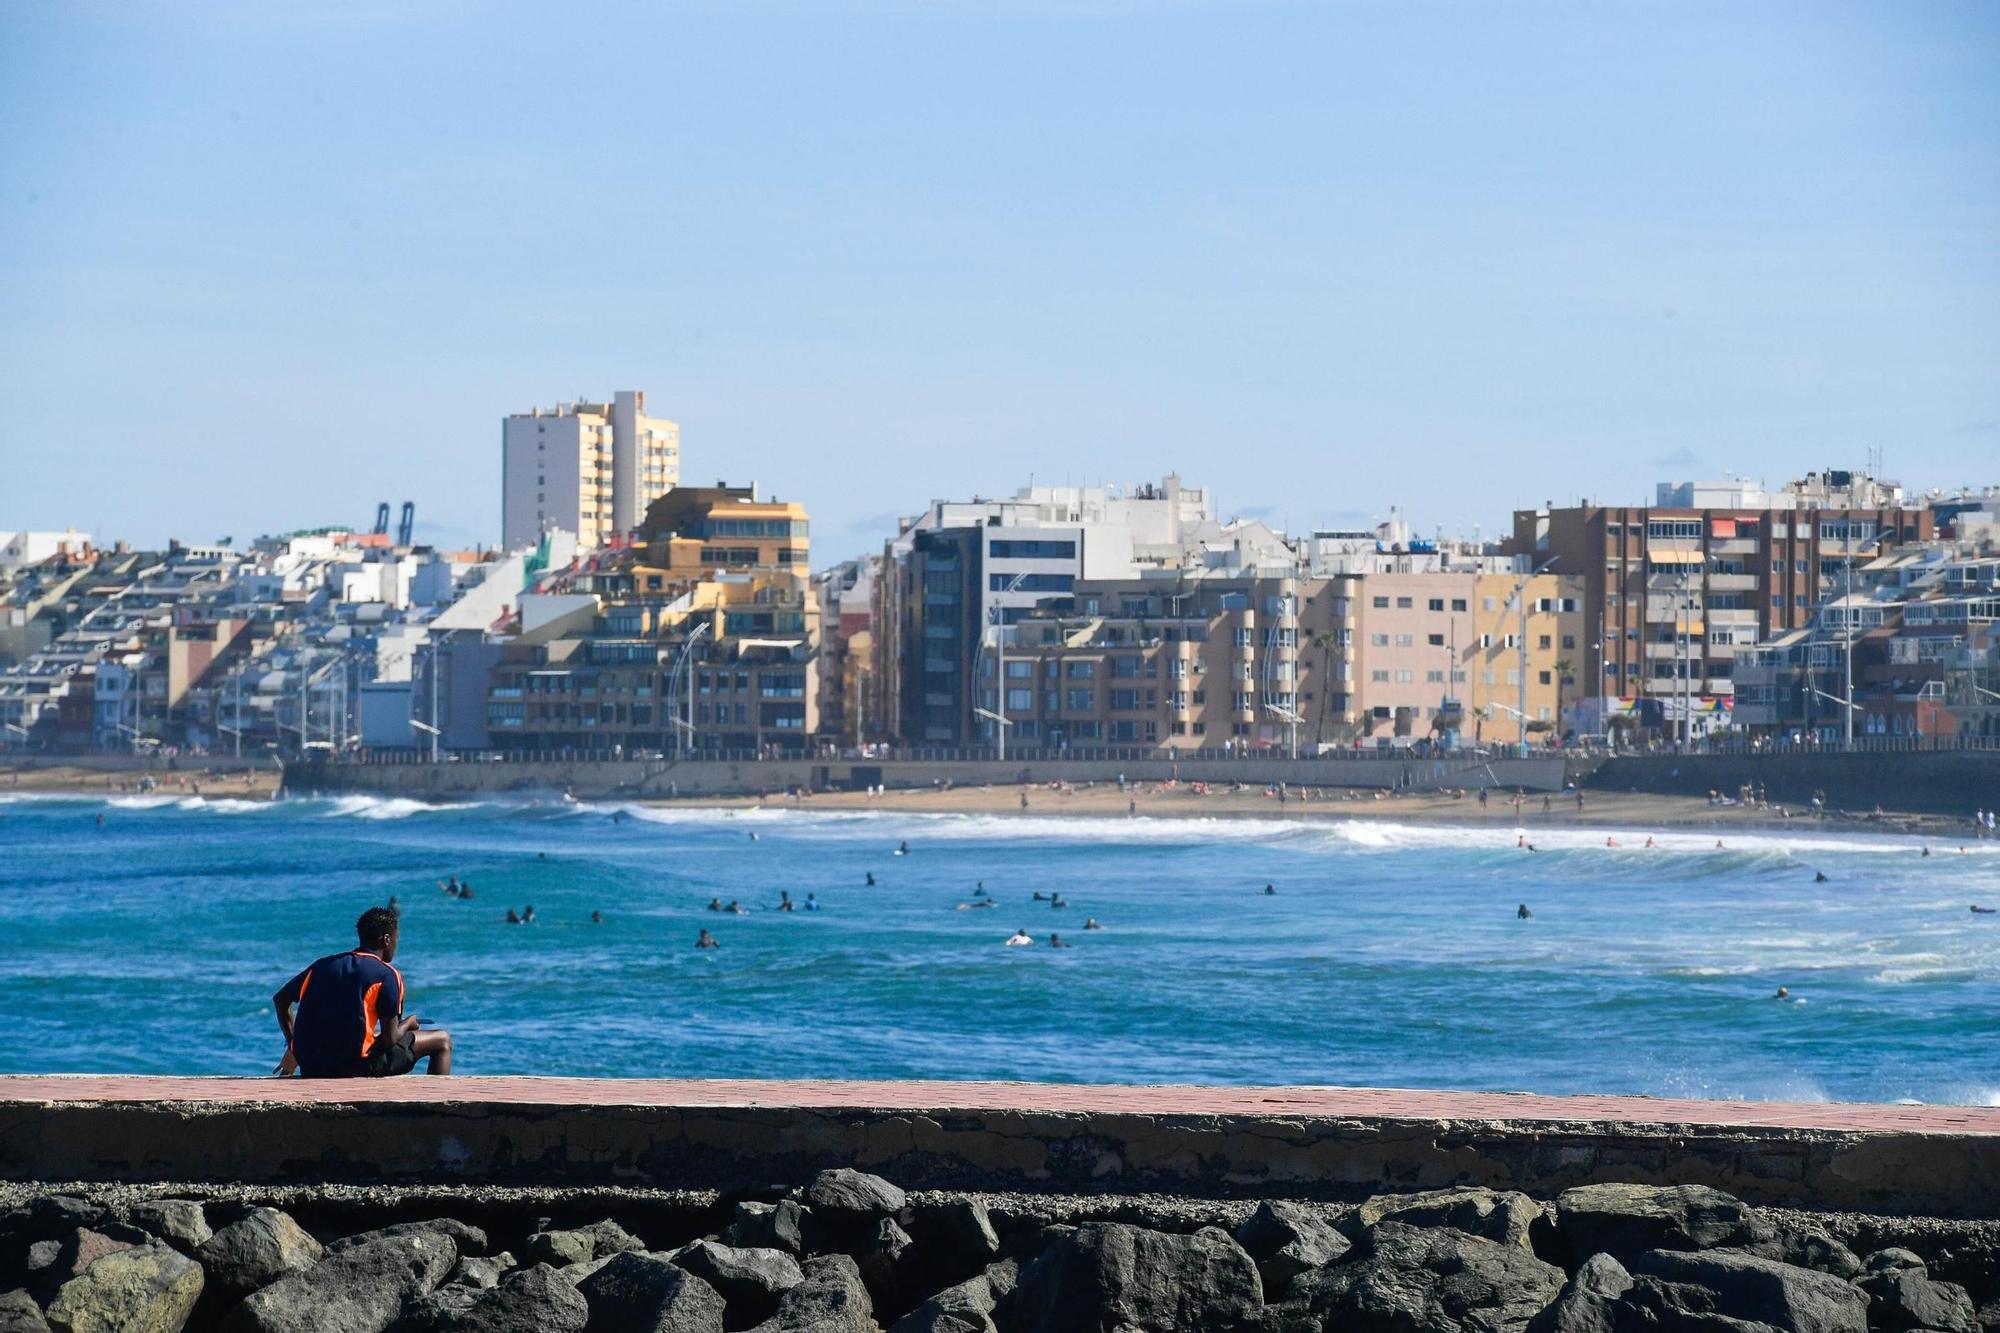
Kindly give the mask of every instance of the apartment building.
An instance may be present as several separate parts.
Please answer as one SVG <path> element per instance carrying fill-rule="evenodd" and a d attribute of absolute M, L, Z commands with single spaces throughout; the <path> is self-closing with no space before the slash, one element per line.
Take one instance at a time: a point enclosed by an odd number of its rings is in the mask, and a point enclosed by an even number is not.
<path fill-rule="evenodd" d="M 1357 579 L 1353 601 L 1359 613 L 1354 635 L 1353 671 L 1360 706 L 1355 735 L 1361 739 L 1425 738 L 1453 731 L 1460 742 L 1566 731 L 1564 713 L 1573 693 L 1583 622 L 1581 579 L 1560 576 L 1440 571 L 1417 573 L 1369 573 Z"/>
<path fill-rule="evenodd" d="M 1343 658 L 1314 650 L 1314 643 L 1331 638 L 1351 611 L 1340 581 L 1305 583 L 1288 573 L 1273 576 L 1227 575 L 1088 581 L 1077 585 L 1072 598 L 1016 621 L 1004 643 L 992 640 L 976 665 L 980 708 L 1007 716 L 1013 746 L 1059 749 L 1095 745 L 1140 745 L 1172 749 L 1289 747 L 1295 728 L 1304 754 L 1348 717 Z"/>
<path fill-rule="evenodd" d="M 507 550 L 536 544 L 551 528 L 575 533 L 585 549 L 612 544 L 635 527 L 651 502 L 669 491 L 679 480 L 679 427 L 674 421 L 647 416 L 644 391 L 618 391 L 608 403 L 576 402 L 504 417 L 502 435 L 502 544 Z"/>
<path fill-rule="evenodd" d="M 1826 744 L 1846 739 L 1852 700 L 1852 733 L 1856 738 L 2000 737 L 2000 556 L 1989 541 L 1906 545 L 1860 566 L 1823 601 L 1812 624 L 1759 643 L 1739 657 L 1734 722 L 1751 734 L 1778 737 L 1808 736 Z"/>
<path fill-rule="evenodd" d="M 1677 728 L 1690 718 L 1709 726 L 1727 724 L 1738 652 L 1806 625 L 1849 562 L 1862 561 L 1898 543 L 1930 540 L 1936 521 L 1929 508 L 1905 502 L 1900 487 L 1853 472 L 1814 473 L 1773 493 L 1745 482 L 1662 484 L 1652 506 L 1581 505 L 1515 512 L 1512 550 L 1539 569 L 1582 578 L 1584 621 L 1578 649 L 1587 657 L 1581 703 L 1585 730 L 1599 730 L 1613 713 L 1637 714 L 1648 725 Z"/>
<path fill-rule="evenodd" d="M 807 574 L 809 519 L 802 505 L 759 498 L 756 487 L 718 486 L 677 489 L 651 503 L 630 548 L 592 553 L 542 579 L 547 612 L 502 646 L 488 679 L 487 726 L 494 747 L 512 751 L 614 750 L 712 754 L 804 753 L 818 731 L 820 595 Z"/>

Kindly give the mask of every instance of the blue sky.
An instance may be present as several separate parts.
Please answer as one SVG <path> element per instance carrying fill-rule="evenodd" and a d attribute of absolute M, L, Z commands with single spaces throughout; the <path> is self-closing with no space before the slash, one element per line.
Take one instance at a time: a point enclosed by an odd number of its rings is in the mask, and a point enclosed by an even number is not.
<path fill-rule="evenodd" d="M 1642 501 L 1655 480 L 1735 472 L 1772 481 L 1884 449 L 1889 472 L 1916 486 L 2000 480 L 2000 14 L 1991 3 L 1027 4 L 47 4 L 0 2 L 0 528 L 73 526 L 148 543 L 371 519 L 376 500 L 417 501 L 421 536 L 458 544 L 498 537 L 498 419 L 507 411 L 634 386 L 682 425 L 686 480 L 756 480 L 814 513 L 816 563 L 871 548 L 931 497 L 1003 492 L 1035 479 L 1138 481 L 1176 468 L 1236 511 L 1303 529 L 1404 510 L 1422 527 L 1498 532 L 1515 506 L 1578 497 Z"/>

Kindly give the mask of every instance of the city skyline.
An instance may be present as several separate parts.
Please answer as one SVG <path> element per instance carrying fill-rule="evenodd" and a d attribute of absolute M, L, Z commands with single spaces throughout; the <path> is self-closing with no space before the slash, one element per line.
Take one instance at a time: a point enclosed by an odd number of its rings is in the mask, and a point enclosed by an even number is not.
<path fill-rule="evenodd" d="M 1027 482 L 1132 483 L 1175 470 L 1215 491 L 1219 510 L 1303 531 L 1403 512 L 1422 529 L 1499 536 L 1512 510 L 1553 499 L 1646 503 L 1653 483 L 1738 473 L 1777 484 L 1814 468 L 1863 466 L 1870 449 L 1911 489 L 1981 482 L 2000 435 L 2000 283 L 1989 232 L 2000 190 L 2000 98 L 1982 70 L 2000 18 L 1982 6 L 1644 13 L 1114 5 L 939 11 L 891 5 L 804 14 L 780 8 L 561 18 L 503 6 L 438 13 L 70 8 L 0 18 L 0 97 L 15 188 L 0 200 L 0 379 L 11 408 L 0 428 L 0 527 L 77 529 L 147 545 L 331 523 L 365 524 L 379 500 L 416 500 L 420 537 L 456 547 L 499 539 L 498 420 L 539 404 L 644 387 L 656 412 L 682 424 L 688 483 L 759 481 L 808 506 L 822 563 L 869 551 L 932 497 L 1008 493 Z M 593 97 L 548 77 L 550 51 L 588 50 Z"/>

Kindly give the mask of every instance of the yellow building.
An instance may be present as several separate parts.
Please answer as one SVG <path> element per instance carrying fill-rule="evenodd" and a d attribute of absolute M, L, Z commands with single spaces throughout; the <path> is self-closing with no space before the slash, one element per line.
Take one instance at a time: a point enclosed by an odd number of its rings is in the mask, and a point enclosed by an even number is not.
<path fill-rule="evenodd" d="M 800 503 L 759 499 L 755 487 L 713 487 L 678 487 L 650 503 L 638 534 L 644 569 L 664 574 L 669 581 L 756 569 L 784 571 L 805 577 L 809 561 L 809 519 Z"/>
<path fill-rule="evenodd" d="M 1465 681 L 1460 691 L 1466 713 L 1463 733 L 1468 740 L 1511 741 L 1519 737 L 1524 712 L 1530 738 L 1543 740 L 1571 729 L 1563 715 L 1588 691 L 1581 686 L 1591 668 L 1591 646 L 1583 641 L 1582 579 L 1572 575 L 1487 574 L 1476 577 L 1473 602 L 1473 642 L 1462 654 Z"/>

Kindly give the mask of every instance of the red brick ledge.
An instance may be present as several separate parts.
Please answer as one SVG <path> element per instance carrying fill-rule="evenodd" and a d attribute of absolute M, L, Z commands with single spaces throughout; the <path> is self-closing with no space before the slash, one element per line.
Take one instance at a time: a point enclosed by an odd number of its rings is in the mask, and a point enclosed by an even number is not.
<path fill-rule="evenodd" d="M 594 1107 L 747 1108 L 914 1111 L 934 1110 L 1247 1117 L 1677 1125 L 1746 1129 L 2000 1136 L 2000 1108 L 1842 1103 L 1797 1103 L 1326 1087 L 1152 1086 L 990 1082 L 588 1079 L 507 1076 L 334 1081 L 98 1075 L 0 1076 L 0 1104 L 150 1103 L 245 1104 L 473 1104 Z"/>

